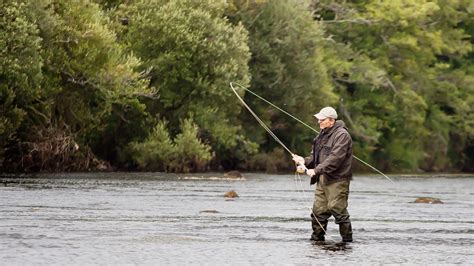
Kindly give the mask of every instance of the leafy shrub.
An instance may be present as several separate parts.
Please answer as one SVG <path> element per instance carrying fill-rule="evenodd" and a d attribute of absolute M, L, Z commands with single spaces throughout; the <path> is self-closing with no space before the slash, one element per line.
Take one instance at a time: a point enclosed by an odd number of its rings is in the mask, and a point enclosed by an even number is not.
<path fill-rule="evenodd" d="M 155 170 L 159 171 L 166 170 L 166 165 L 173 160 L 173 156 L 175 153 L 175 146 L 172 141 L 167 130 L 167 121 L 160 121 L 156 126 L 148 137 L 144 142 L 133 142 L 130 144 L 130 148 L 132 151 L 132 156 L 138 164 L 140 168 L 150 170 Z"/>
<path fill-rule="evenodd" d="M 134 142 L 129 145 L 132 152 L 132 156 L 142 170 L 151 170 L 173 172 L 182 172 L 201 171 L 206 169 L 208 163 L 212 158 L 211 148 L 206 144 L 202 143 L 198 136 L 199 128 L 193 123 L 192 119 L 185 119 L 180 126 L 181 132 L 172 140 L 168 132 L 166 121 L 159 122 L 152 132 L 144 142 Z"/>
<path fill-rule="evenodd" d="M 174 171 L 182 172 L 199 171 L 205 170 L 207 164 L 212 158 L 211 147 L 204 143 L 202 143 L 198 137 L 198 127 L 189 119 L 183 120 L 180 127 L 182 132 L 176 136 L 175 141 L 175 146 L 176 156 L 172 167 Z"/>

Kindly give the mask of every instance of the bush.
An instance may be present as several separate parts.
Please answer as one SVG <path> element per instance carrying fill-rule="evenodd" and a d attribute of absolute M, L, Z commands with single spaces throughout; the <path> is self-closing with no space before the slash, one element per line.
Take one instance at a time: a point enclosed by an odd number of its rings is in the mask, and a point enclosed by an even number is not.
<path fill-rule="evenodd" d="M 167 121 L 161 121 L 156 126 L 148 137 L 144 142 L 132 142 L 130 146 L 132 157 L 137 163 L 140 168 L 143 169 L 157 171 L 162 171 L 166 170 L 166 165 L 170 163 L 173 159 L 173 156 L 175 152 L 175 146 L 172 141 L 167 130 Z"/>
<path fill-rule="evenodd" d="M 211 147 L 204 143 L 202 143 L 198 137 L 198 127 L 189 119 L 183 120 L 180 127 L 182 132 L 176 136 L 175 141 L 175 146 L 176 156 L 172 167 L 174 171 L 180 172 L 201 171 L 206 169 L 207 164 L 212 158 Z"/>
<path fill-rule="evenodd" d="M 162 121 L 156 126 L 149 137 L 143 142 L 134 142 L 130 144 L 132 156 L 142 170 L 148 170 L 174 172 L 192 172 L 205 170 L 209 162 L 212 158 L 211 148 L 206 144 L 202 143 L 198 136 L 199 130 L 197 126 L 193 123 L 192 119 L 187 119 L 181 122 L 181 133 L 177 135 L 173 141 L 169 135 L 166 122 Z"/>

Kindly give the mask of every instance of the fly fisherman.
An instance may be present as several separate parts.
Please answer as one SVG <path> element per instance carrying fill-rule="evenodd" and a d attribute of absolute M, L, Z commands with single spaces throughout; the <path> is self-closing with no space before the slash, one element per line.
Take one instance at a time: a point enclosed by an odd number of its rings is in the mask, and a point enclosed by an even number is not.
<path fill-rule="evenodd" d="M 304 165 L 307 169 L 306 174 L 311 177 L 310 185 L 316 184 L 315 198 L 312 211 L 312 226 L 313 232 L 311 236 L 311 240 L 324 242 L 328 219 L 332 214 L 335 219 L 335 223 L 339 225 L 339 231 L 342 237 L 342 242 L 352 242 L 352 232 L 350 216 L 347 210 L 350 181 L 352 178 L 352 140 L 344 122 L 340 120 L 336 120 L 338 116 L 334 108 L 330 107 L 325 107 L 318 113 L 314 115 L 318 120 L 321 131 L 317 137 L 313 140 L 312 154 L 306 158 L 293 154 L 293 159 L 300 168 Z"/>

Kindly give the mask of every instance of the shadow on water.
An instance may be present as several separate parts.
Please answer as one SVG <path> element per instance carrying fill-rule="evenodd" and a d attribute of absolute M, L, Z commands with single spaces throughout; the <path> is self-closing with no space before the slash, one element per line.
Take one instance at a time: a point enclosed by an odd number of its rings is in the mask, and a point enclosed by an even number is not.
<path fill-rule="evenodd" d="M 344 252 L 342 253 L 351 252 L 352 248 L 351 244 L 343 242 L 325 241 L 312 241 L 312 244 L 315 249 L 321 249 L 326 251 L 339 252 Z"/>

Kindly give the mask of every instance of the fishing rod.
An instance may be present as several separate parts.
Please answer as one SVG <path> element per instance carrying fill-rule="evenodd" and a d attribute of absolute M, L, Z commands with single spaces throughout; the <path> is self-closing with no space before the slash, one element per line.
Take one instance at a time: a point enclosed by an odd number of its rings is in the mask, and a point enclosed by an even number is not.
<path fill-rule="evenodd" d="M 290 149 L 275 135 L 266 125 L 254 112 L 241 97 L 237 92 L 233 86 L 231 81 L 230 84 L 230 85 L 234 93 L 241 102 L 247 109 L 252 115 L 259 123 L 275 140 L 276 141 L 289 153 L 292 155 L 295 153 L 292 153 Z"/>
<path fill-rule="evenodd" d="M 231 81 L 230 84 L 231 88 L 236 96 L 246 108 L 258 122 L 275 140 L 276 141 L 291 155 L 295 155 L 271 130 L 255 113 L 247 104 L 237 92 L 233 86 Z M 322 225 L 317 218 L 312 208 L 308 208 L 311 210 L 311 214 L 317 222 L 320 227 L 323 231 L 329 238 L 332 238 L 326 231 Z M 301 189 L 305 195 L 306 196 L 302 185 L 300 175 L 299 177 L 299 172 L 298 169 L 295 175 L 298 178 L 301 185 Z M 307 169 L 306 166 L 300 164 L 299 163 L 298 168 L 303 168 L 303 170 L 306 174 Z M 295 179 L 296 183 L 299 184 L 298 183 L 295 177 Z M 298 185 L 297 186 L 298 189 Z"/>
<path fill-rule="evenodd" d="M 244 105 L 259 122 L 272 137 L 287 151 L 293 156 L 294 155 L 273 133 L 258 117 L 245 102 L 240 96 L 237 92 L 233 85 L 235 84 L 242 88 L 261 100 L 294 119 L 308 128 L 315 132 L 319 134 L 319 131 L 318 131 L 301 120 L 284 110 L 269 101 L 263 97 L 255 93 L 244 86 L 236 82 L 230 82 L 230 86 L 233 91 L 239 99 Z M 352 155 L 354 158 L 379 174 L 383 176 L 387 179 L 392 183 L 394 183 L 392 179 L 391 179 L 386 175 L 382 172 L 368 163 L 356 156 Z"/>

